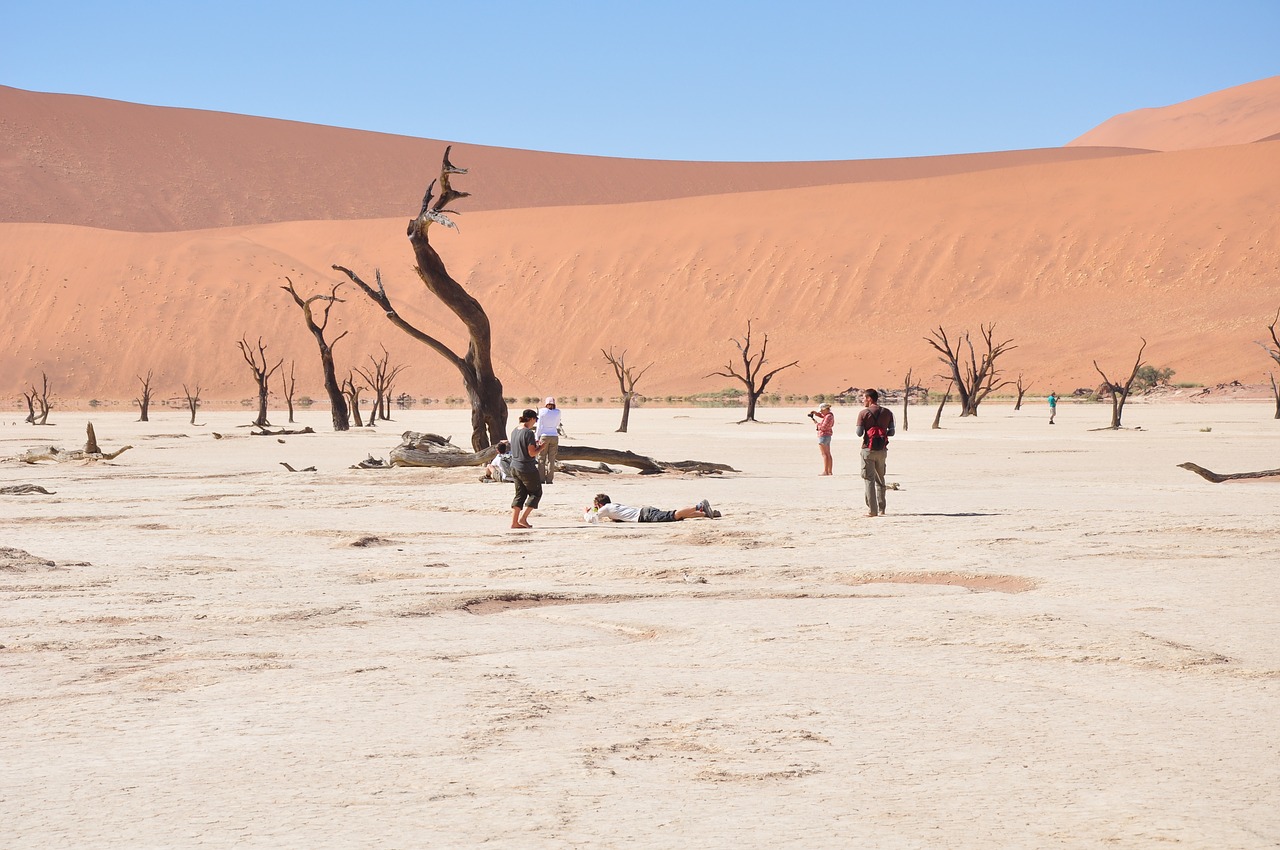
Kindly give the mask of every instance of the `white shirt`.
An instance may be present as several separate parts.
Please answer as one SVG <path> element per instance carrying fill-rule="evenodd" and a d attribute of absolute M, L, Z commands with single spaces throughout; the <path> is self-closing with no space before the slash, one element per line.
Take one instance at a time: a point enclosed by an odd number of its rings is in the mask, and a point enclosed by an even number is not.
<path fill-rule="evenodd" d="M 535 436 L 539 438 L 546 436 L 558 437 L 558 430 L 561 423 L 561 412 L 559 408 L 544 408 L 539 411 L 537 423 L 535 430 Z"/>
<path fill-rule="evenodd" d="M 589 511 L 584 516 L 584 521 L 591 523 L 597 523 L 602 519 L 607 519 L 617 522 L 638 522 L 640 517 L 641 509 L 611 502 L 603 506 Z"/>

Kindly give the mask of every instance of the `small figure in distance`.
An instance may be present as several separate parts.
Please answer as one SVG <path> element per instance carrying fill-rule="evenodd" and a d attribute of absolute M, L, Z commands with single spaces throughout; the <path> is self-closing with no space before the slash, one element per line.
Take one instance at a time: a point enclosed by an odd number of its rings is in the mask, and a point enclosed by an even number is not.
<path fill-rule="evenodd" d="M 650 506 L 638 508 L 613 502 L 608 495 L 601 493 L 594 496 L 593 505 L 585 509 L 584 521 L 595 524 L 604 519 L 620 522 L 652 523 L 657 522 L 672 522 L 695 518 L 721 518 L 721 512 L 712 508 L 708 500 L 704 499 L 693 506 L 669 510 L 663 510 Z"/>
<path fill-rule="evenodd" d="M 822 476 L 832 476 L 833 460 L 830 448 L 833 433 L 834 419 L 830 404 L 823 402 L 816 411 L 811 410 L 807 415 L 814 422 L 818 438 L 818 446 L 823 462 L 823 469 Z"/>
<path fill-rule="evenodd" d="M 561 412 L 557 406 L 555 397 L 546 397 L 543 410 L 539 411 L 535 435 L 541 447 L 537 464 L 542 481 L 547 484 L 553 484 L 558 452 L 558 443 L 561 430 Z"/>
<path fill-rule="evenodd" d="M 893 411 L 878 405 L 879 392 L 873 388 L 864 392 L 864 410 L 860 412 L 856 427 L 856 434 L 863 439 L 861 452 L 862 466 L 862 477 L 865 481 L 865 500 L 868 510 L 867 517 L 876 517 L 885 513 L 886 506 L 885 491 L 885 477 L 888 441 L 895 433 Z"/>
<path fill-rule="evenodd" d="M 496 444 L 497 454 L 485 467 L 485 474 L 480 477 L 481 482 L 498 482 L 503 483 L 515 481 L 511 471 L 512 459 L 510 441 L 502 440 Z"/>
<path fill-rule="evenodd" d="M 1056 392 L 1051 392 L 1048 398 L 1049 412 L 1049 425 L 1055 424 L 1054 420 L 1056 413 L 1057 399 Z"/>
<path fill-rule="evenodd" d="M 519 423 L 512 432 L 509 440 L 512 452 L 512 464 L 511 469 L 515 484 L 515 496 L 512 502 L 512 528 L 532 528 L 528 521 L 530 513 L 539 506 L 543 491 L 536 460 L 541 448 L 534 435 L 533 430 L 537 423 L 537 413 L 531 409 L 525 409 L 520 416 Z"/>

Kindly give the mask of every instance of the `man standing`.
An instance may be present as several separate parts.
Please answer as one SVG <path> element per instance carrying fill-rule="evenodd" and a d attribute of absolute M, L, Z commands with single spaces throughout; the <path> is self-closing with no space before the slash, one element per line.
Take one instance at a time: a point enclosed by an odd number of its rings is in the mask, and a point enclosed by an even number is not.
<path fill-rule="evenodd" d="M 546 397 L 544 409 L 539 412 L 535 436 L 542 446 L 537 458 L 537 465 L 543 483 L 549 484 L 553 482 L 558 451 L 558 443 L 561 421 L 561 411 L 557 408 L 555 397 Z"/>
<path fill-rule="evenodd" d="M 817 429 L 819 451 L 823 461 L 823 469 L 822 476 L 832 476 L 833 460 L 830 448 L 833 433 L 834 419 L 830 404 L 823 402 L 816 411 L 811 411 L 807 414 Z"/>
<path fill-rule="evenodd" d="M 885 513 L 886 506 L 885 489 L 885 476 L 888 440 L 895 432 L 893 412 L 878 405 L 879 392 L 873 388 L 864 392 L 864 410 L 860 412 L 857 422 L 856 433 L 862 440 L 861 458 L 862 462 L 862 477 L 865 482 L 865 499 L 869 517 L 876 517 Z"/>
<path fill-rule="evenodd" d="M 537 419 L 537 413 L 531 409 L 525 409 L 520 416 L 519 423 L 510 436 L 511 460 L 511 470 L 515 483 L 515 496 L 512 502 L 512 528 L 532 528 L 528 521 L 530 513 L 539 506 L 543 491 L 536 460 L 541 451 L 533 432 Z"/>
<path fill-rule="evenodd" d="M 1049 424 L 1054 424 L 1054 420 L 1056 413 L 1057 398 L 1056 393 L 1051 392 L 1048 398 L 1048 402 L 1050 415 L 1049 416 Z"/>

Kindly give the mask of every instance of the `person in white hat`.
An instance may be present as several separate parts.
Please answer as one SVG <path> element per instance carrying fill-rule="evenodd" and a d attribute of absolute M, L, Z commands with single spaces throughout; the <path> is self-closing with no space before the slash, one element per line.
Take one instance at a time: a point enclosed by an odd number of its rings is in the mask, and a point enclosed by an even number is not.
<path fill-rule="evenodd" d="M 833 433 L 834 419 L 830 404 L 823 402 L 816 411 L 810 411 L 807 416 L 814 422 L 818 437 L 818 444 L 820 453 L 823 460 L 823 469 L 822 476 L 829 476 L 833 474 L 833 460 L 830 448 Z"/>
<path fill-rule="evenodd" d="M 561 425 L 561 412 L 557 406 L 555 397 L 547 397 L 543 409 L 539 411 L 535 436 L 541 446 L 537 459 L 540 474 L 543 484 L 549 484 L 553 482 L 558 450 L 558 443 Z"/>

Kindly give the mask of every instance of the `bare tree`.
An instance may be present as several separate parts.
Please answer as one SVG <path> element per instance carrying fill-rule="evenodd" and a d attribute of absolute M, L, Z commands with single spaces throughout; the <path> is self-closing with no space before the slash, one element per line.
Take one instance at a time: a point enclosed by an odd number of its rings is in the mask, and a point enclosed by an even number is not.
<path fill-rule="evenodd" d="M 1280 309 L 1278 309 L 1276 316 L 1268 326 L 1270 336 L 1275 348 L 1273 348 L 1265 342 L 1259 341 L 1258 344 L 1276 364 L 1280 367 L 1280 337 L 1277 332 L 1277 326 L 1280 322 Z M 1280 391 L 1273 373 L 1268 373 L 1273 391 L 1276 407 L 1274 418 L 1280 419 Z"/>
<path fill-rule="evenodd" d="M 21 391 L 30 412 L 24 421 L 36 425 L 45 425 L 49 424 L 47 420 L 51 409 L 51 392 L 46 372 L 42 372 L 42 383 L 38 389 L 33 383 L 29 391 Z"/>
<path fill-rule="evenodd" d="M 268 381 L 272 374 L 281 367 L 283 362 L 283 357 L 273 366 L 268 366 L 268 362 L 265 352 L 265 346 L 260 336 L 255 347 L 248 343 L 247 339 L 243 337 L 237 343 L 246 362 L 252 370 L 258 390 L 258 414 L 252 424 L 261 427 L 266 427 L 270 424 L 267 417 Z"/>
<path fill-rule="evenodd" d="M 373 408 L 370 414 L 370 425 L 374 425 L 379 418 L 385 421 L 391 421 L 390 412 L 392 396 L 392 388 L 395 378 L 407 367 L 403 365 L 391 366 L 389 353 L 383 344 L 383 357 L 379 360 L 369 354 L 370 368 L 356 367 L 355 372 L 360 375 L 375 394 Z"/>
<path fill-rule="evenodd" d="M 931 428 L 934 429 L 940 429 L 940 421 L 945 404 L 949 401 L 950 392 L 954 382 L 949 382 L 938 407 Z"/>
<path fill-rule="evenodd" d="M 469 342 L 466 355 L 459 355 L 443 343 L 410 324 L 394 308 L 383 286 L 380 273 L 375 270 L 375 288 L 368 285 L 349 269 L 335 265 L 334 269 L 348 276 L 382 310 L 391 323 L 444 358 L 458 369 L 471 405 L 472 445 L 476 452 L 506 438 L 507 410 L 500 380 L 495 376 L 492 355 L 492 335 L 490 321 L 481 304 L 449 275 L 442 260 L 428 241 L 428 227 L 434 222 L 456 230 L 456 226 L 447 214 L 456 212 L 447 208 L 449 204 L 470 194 L 451 188 L 452 175 L 466 174 L 467 170 L 452 165 L 449 159 L 450 146 L 445 149 L 439 179 L 441 194 L 433 203 L 435 181 L 428 187 L 418 216 L 409 223 L 408 234 L 417 261 L 416 272 L 426 288 L 458 317 L 468 332 Z"/>
<path fill-rule="evenodd" d="M 152 397 L 152 389 L 151 385 L 152 377 L 152 370 L 148 370 L 145 377 L 137 376 L 141 384 L 141 392 L 139 397 L 133 401 L 140 407 L 140 417 L 139 421 L 145 422 L 149 421 L 149 407 Z"/>
<path fill-rule="evenodd" d="M 749 421 L 755 421 L 755 411 L 759 397 L 763 395 L 770 380 L 780 371 L 799 364 L 797 360 L 760 375 L 767 360 L 768 337 L 766 333 L 758 353 L 752 353 L 752 323 L 748 319 L 746 336 L 743 340 L 730 338 L 740 352 L 743 368 L 742 373 L 738 372 L 732 359 L 728 363 L 725 371 L 709 373 L 706 377 L 719 376 L 733 378 L 743 383 L 748 395 L 746 417 L 739 424 Z"/>
<path fill-rule="evenodd" d="M 1142 343 L 1130 375 L 1123 385 L 1113 381 L 1102 371 L 1095 360 L 1092 364 L 1104 380 L 1103 390 L 1109 394 L 1112 404 L 1111 429 L 1119 429 L 1121 425 L 1122 414 L 1124 405 L 1129 395 L 1136 376 L 1143 363 L 1142 357 L 1147 341 L 1142 337 Z"/>
<path fill-rule="evenodd" d="M 201 387 L 197 384 L 193 391 L 189 389 L 186 384 L 183 384 L 183 389 L 185 400 L 190 412 L 190 421 L 193 426 L 195 423 L 197 409 L 200 403 L 200 397 Z"/>
<path fill-rule="evenodd" d="M 288 415 L 288 423 L 292 424 L 295 423 L 294 412 L 294 400 L 296 388 L 296 361 L 290 360 L 290 369 L 288 373 L 281 371 L 282 393 L 287 405 Z"/>
<path fill-rule="evenodd" d="M 355 427 L 365 427 L 359 406 L 360 393 L 365 388 L 354 381 L 355 376 L 354 372 L 349 372 L 347 377 L 342 384 L 342 389 L 346 397 L 350 411 L 350 415 Z"/>
<path fill-rule="evenodd" d="M 334 284 L 329 295 L 314 295 L 304 299 L 297 292 L 290 278 L 286 277 L 289 285 L 281 288 L 289 293 L 302 312 L 306 326 L 317 342 L 321 361 L 324 386 L 330 402 L 332 423 L 334 431 L 346 431 L 349 427 L 347 403 L 336 375 L 332 349 L 348 332 L 344 332 L 330 342 L 324 338 L 333 305 L 343 301 L 336 295 L 343 283 Z M 312 306 L 317 301 L 325 303 L 318 320 Z"/>
<path fill-rule="evenodd" d="M 1017 347 L 1011 345 L 1012 339 L 998 343 L 994 341 L 994 323 L 986 326 L 980 325 L 980 334 L 985 345 L 985 352 L 979 357 L 968 330 L 962 333 L 953 344 L 941 326 L 925 339 L 940 355 L 939 360 L 949 368 L 948 376 L 956 388 L 962 407 L 960 416 L 977 415 L 978 406 L 992 392 L 1008 385 L 1010 381 L 997 381 L 1000 372 L 996 367 L 996 362 L 1001 355 Z"/>
<path fill-rule="evenodd" d="M 1014 410 L 1020 410 L 1024 395 L 1034 384 L 1028 383 L 1024 384 L 1023 374 L 1020 372 L 1016 381 L 1017 397 Z"/>
<path fill-rule="evenodd" d="M 629 366 L 625 364 L 626 350 L 616 356 L 612 347 L 607 351 L 601 349 L 603 355 L 613 368 L 618 381 L 623 402 L 623 409 L 621 423 L 616 432 L 625 434 L 628 430 L 629 418 L 632 402 L 636 394 L 635 387 L 638 380 L 655 364 L 651 363 L 637 373 L 634 366 Z"/>
<path fill-rule="evenodd" d="M 904 432 L 908 429 L 908 408 L 909 400 L 912 388 L 913 374 L 913 369 L 909 369 L 904 380 L 904 389 L 902 413 L 902 428 Z"/>

